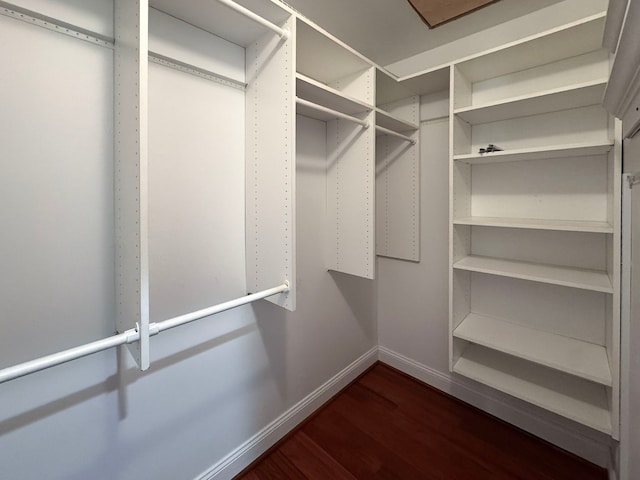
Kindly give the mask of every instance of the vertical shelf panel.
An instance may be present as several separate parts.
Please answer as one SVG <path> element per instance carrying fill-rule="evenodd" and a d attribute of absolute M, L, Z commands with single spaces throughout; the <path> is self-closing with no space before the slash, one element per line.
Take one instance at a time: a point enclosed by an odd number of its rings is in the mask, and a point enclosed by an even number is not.
<path fill-rule="evenodd" d="M 295 310 L 296 261 L 295 198 L 295 123 L 296 119 L 295 92 L 296 87 L 295 48 L 295 20 L 292 16 L 283 27 L 292 32 L 288 39 L 281 39 L 275 34 L 269 32 L 247 47 L 246 54 L 246 162 L 246 250 L 247 287 L 250 292 L 255 292 L 281 284 L 285 281 L 289 282 L 291 291 L 266 299 L 289 310 Z"/>
<path fill-rule="evenodd" d="M 420 169 L 419 130 L 404 133 L 415 140 L 415 145 L 387 134 L 376 137 L 376 255 L 415 261 L 420 261 Z M 403 113 L 402 117 L 415 124 L 419 122 L 419 97 L 413 96 L 383 107 L 387 111 L 395 114 L 398 109 Z"/>
<path fill-rule="evenodd" d="M 335 120 L 327 122 L 327 152 L 328 156 L 327 177 L 327 253 L 326 260 L 328 269 L 372 279 L 375 273 L 375 180 L 374 141 L 375 143 L 374 112 L 362 116 L 371 126 L 366 129 L 359 125 L 343 120 Z M 373 69 L 366 73 L 372 79 Z"/>
<path fill-rule="evenodd" d="M 141 339 L 127 346 L 142 371 L 149 367 L 149 284 L 147 178 L 147 95 L 148 73 L 148 6 L 145 0 L 115 0 L 115 139 L 116 265 L 117 327 L 119 333 L 137 327 Z"/>

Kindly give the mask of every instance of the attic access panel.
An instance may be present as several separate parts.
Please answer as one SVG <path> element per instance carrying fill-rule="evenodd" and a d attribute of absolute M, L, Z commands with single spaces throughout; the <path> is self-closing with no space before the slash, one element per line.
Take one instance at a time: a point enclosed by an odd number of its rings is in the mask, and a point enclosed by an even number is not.
<path fill-rule="evenodd" d="M 498 0 L 409 0 L 409 2 L 416 11 L 430 28 L 433 28 L 456 18 L 462 16 Z"/>

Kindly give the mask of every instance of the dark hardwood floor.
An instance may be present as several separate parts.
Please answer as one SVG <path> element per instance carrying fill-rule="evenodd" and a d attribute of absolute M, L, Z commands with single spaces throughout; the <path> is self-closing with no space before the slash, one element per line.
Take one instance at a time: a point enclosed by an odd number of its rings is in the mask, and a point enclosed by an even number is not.
<path fill-rule="evenodd" d="M 372 479 L 483 480 L 607 480 L 606 471 L 552 446 L 404 375 L 385 365 L 378 363 L 251 467 L 237 478 L 244 480 L 301 479 L 336 480 Z"/>

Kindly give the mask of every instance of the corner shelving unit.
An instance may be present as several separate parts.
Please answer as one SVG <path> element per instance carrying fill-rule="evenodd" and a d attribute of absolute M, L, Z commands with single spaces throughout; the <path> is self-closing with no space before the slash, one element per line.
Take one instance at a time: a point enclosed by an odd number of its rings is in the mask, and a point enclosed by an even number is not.
<path fill-rule="evenodd" d="M 370 62 L 346 45 L 302 19 L 298 18 L 296 32 L 297 47 L 296 78 L 297 113 L 327 122 L 327 176 L 326 263 L 327 269 L 372 279 L 375 273 L 375 192 L 374 161 L 375 122 L 374 95 L 375 87 L 374 68 Z"/>
<path fill-rule="evenodd" d="M 609 55 L 599 46 L 605 15 L 597 15 L 537 36 L 460 62 L 451 66 L 450 147 L 450 240 L 450 370 L 615 437 L 618 433 L 619 351 L 619 301 L 620 169 L 621 161 L 620 126 L 599 106 L 609 72 Z M 490 143 L 504 150 L 479 154 Z"/>

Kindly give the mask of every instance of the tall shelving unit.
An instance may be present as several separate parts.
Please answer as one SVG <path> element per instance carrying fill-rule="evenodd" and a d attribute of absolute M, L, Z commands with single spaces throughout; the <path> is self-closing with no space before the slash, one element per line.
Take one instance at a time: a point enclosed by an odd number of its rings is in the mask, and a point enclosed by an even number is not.
<path fill-rule="evenodd" d="M 299 18 L 296 30 L 297 49 L 296 76 L 297 113 L 324 121 L 327 125 L 327 152 L 326 179 L 327 183 L 326 250 L 327 269 L 373 279 L 375 274 L 375 178 L 374 174 L 375 136 L 375 71 L 370 62 L 338 40 Z"/>
<path fill-rule="evenodd" d="M 619 211 L 621 150 L 619 125 L 599 106 L 609 72 L 609 55 L 599 46 L 605 18 L 599 15 L 464 61 L 451 66 L 450 181 L 450 262 L 450 370 L 615 437 L 618 431 L 619 351 Z M 504 151 L 478 153 L 492 143 Z"/>

